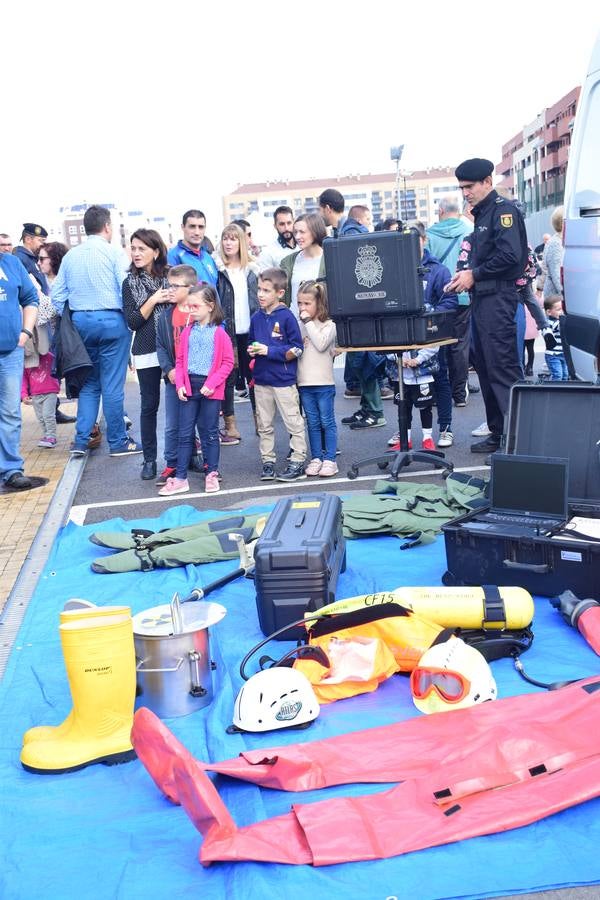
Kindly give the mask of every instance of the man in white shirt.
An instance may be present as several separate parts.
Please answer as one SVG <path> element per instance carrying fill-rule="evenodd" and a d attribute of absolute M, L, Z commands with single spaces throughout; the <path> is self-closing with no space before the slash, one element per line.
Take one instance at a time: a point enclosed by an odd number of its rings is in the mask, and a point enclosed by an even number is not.
<path fill-rule="evenodd" d="M 263 271 L 268 268 L 278 268 L 283 258 L 293 252 L 297 248 L 293 233 L 293 210 L 287 206 L 278 206 L 274 213 L 274 226 L 277 232 L 277 239 L 272 243 L 266 246 L 258 258 L 259 271 Z"/>

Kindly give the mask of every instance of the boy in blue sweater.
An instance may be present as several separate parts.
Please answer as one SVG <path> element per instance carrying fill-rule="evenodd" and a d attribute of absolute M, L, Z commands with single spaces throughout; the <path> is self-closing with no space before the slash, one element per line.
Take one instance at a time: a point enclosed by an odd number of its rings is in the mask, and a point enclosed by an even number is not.
<path fill-rule="evenodd" d="M 306 478 L 304 470 L 306 455 L 306 444 L 304 420 L 301 414 L 297 386 L 297 360 L 303 353 L 303 344 L 298 323 L 295 317 L 283 302 L 287 283 L 287 275 L 281 268 L 268 268 L 259 275 L 257 296 L 260 309 L 251 317 L 248 339 L 248 352 L 253 361 L 253 377 L 255 394 L 257 427 L 262 464 L 261 480 L 295 481 Z M 274 419 L 277 409 L 290 436 L 291 455 L 286 470 L 276 475 L 275 461 Z"/>

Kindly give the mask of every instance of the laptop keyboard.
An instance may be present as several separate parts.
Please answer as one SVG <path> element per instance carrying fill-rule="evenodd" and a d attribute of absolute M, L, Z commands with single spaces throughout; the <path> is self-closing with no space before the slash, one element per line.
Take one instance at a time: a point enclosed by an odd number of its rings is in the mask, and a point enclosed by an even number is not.
<path fill-rule="evenodd" d="M 533 528 L 539 528 L 545 530 L 550 530 L 563 524 L 560 520 L 552 519 L 540 519 L 535 517 L 496 513 L 487 513 L 479 517 L 484 520 L 501 523 L 529 526 Z"/>

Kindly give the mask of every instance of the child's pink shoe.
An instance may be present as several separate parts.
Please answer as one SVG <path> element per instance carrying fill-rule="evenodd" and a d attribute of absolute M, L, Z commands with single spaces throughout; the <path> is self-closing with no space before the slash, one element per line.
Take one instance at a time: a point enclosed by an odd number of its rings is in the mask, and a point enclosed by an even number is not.
<path fill-rule="evenodd" d="M 180 479 L 176 478 L 168 478 L 166 484 L 157 492 L 162 496 L 168 496 L 188 492 L 189 490 L 189 483 L 187 479 Z"/>
<path fill-rule="evenodd" d="M 220 490 L 220 486 L 218 478 L 218 471 L 213 471 L 208 473 L 207 473 L 205 481 L 205 493 L 215 493 Z"/>

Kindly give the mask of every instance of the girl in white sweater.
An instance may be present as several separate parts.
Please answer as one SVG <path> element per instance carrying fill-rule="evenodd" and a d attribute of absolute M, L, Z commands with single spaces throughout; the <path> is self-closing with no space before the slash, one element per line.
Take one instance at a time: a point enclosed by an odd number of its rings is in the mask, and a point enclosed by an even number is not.
<path fill-rule="evenodd" d="M 326 286 L 318 281 L 307 281 L 300 284 L 297 297 L 301 332 L 304 344 L 304 351 L 298 362 L 298 386 L 302 404 L 306 417 L 311 459 L 305 470 L 307 476 L 329 477 L 338 473 L 336 461 L 337 433 L 334 410 L 335 386 L 333 371 L 333 360 L 335 356 L 336 336 L 335 322 L 329 319 Z"/>

